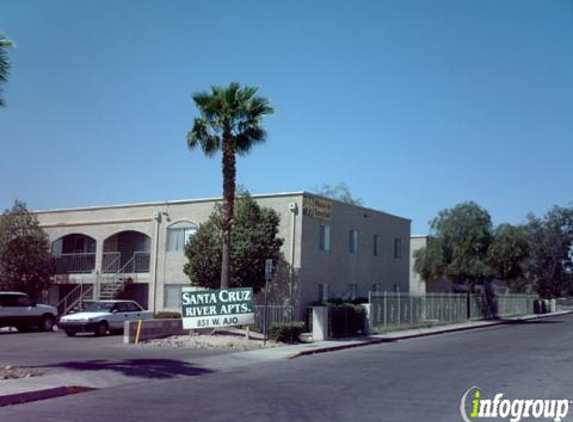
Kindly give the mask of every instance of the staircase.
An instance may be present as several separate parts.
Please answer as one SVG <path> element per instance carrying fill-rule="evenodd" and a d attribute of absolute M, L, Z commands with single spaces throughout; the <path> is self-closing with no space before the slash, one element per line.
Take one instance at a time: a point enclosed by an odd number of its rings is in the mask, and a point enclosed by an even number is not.
<path fill-rule="evenodd" d="M 134 268 L 134 263 L 136 256 L 135 254 L 131 259 L 124 264 L 121 268 L 114 273 L 107 275 L 97 275 L 95 279 L 95 284 L 88 284 L 80 283 L 58 302 L 56 306 L 60 315 L 64 315 L 76 307 L 81 305 L 82 302 L 97 300 L 112 300 L 118 297 L 123 291 L 128 280 L 134 281 L 132 277 L 126 276 L 129 274 L 138 275 L 127 271 Z M 120 257 L 119 256 L 108 264 L 104 270 L 104 273 L 118 264 Z"/>
<path fill-rule="evenodd" d="M 99 285 L 99 300 L 112 300 L 117 298 L 123 291 L 125 287 L 126 280 L 121 278 L 105 277 L 106 280 L 102 282 L 101 277 L 100 277 L 98 285 Z"/>
<path fill-rule="evenodd" d="M 57 303 L 56 307 L 59 315 L 64 315 L 77 306 L 81 306 L 82 302 L 92 300 L 93 296 L 93 284 L 87 284 L 81 283 L 73 289 L 63 298 Z"/>
<path fill-rule="evenodd" d="M 134 266 L 136 255 L 134 254 L 120 269 L 111 275 L 101 276 L 97 278 L 96 287 L 97 299 L 102 300 L 112 300 L 117 298 L 124 290 L 126 283 L 135 280 L 126 274 L 130 274 L 136 277 L 138 275 L 134 271 Z M 113 261 L 110 265 L 114 265 Z"/>

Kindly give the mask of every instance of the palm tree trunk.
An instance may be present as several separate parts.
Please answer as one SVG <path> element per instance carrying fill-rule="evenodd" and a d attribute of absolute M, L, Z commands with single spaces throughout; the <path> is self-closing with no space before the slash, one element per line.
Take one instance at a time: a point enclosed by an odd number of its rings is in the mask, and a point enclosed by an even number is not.
<path fill-rule="evenodd" d="M 229 287 L 231 260 L 230 254 L 231 250 L 231 238 L 232 224 L 234 212 L 235 190 L 236 169 L 235 160 L 235 153 L 232 136 L 228 131 L 223 134 L 223 150 L 222 159 L 223 181 L 223 193 L 222 232 L 223 243 L 222 248 L 221 279 L 220 288 L 225 289 Z"/>

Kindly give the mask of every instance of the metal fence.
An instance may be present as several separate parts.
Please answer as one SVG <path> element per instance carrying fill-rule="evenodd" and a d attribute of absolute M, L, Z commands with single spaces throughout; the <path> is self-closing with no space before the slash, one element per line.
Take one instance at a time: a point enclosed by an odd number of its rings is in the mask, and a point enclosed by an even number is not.
<path fill-rule="evenodd" d="M 276 322 L 281 323 L 292 322 L 294 317 L 294 309 L 292 306 L 274 305 L 267 305 L 267 326 L 270 330 L 271 325 Z M 256 331 L 261 332 L 263 331 L 264 324 L 265 306 L 263 305 L 254 305 L 255 322 L 254 326 Z"/>
<path fill-rule="evenodd" d="M 508 294 L 496 296 L 495 301 L 496 307 L 495 311 L 497 316 L 514 316 L 534 313 L 534 301 L 539 298 L 537 296 L 522 294 Z"/>
<path fill-rule="evenodd" d="M 370 292 L 369 296 L 370 308 L 370 326 L 374 332 L 383 332 L 402 329 L 457 323 L 489 318 L 496 316 L 508 316 L 528 314 L 533 313 L 533 303 L 536 297 L 528 295 L 507 295 L 493 296 L 489 299 L 484 295 L 473 294 L 468 297 L 465 293 L 437 293 L 417 294 L 390 292 Z"/>

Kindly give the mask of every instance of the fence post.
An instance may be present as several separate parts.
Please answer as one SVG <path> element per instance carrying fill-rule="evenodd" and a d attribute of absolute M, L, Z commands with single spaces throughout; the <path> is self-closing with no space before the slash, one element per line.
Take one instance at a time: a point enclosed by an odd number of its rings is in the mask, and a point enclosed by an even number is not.
<path fill-rule="evenodd" d="M 372 305 L 373 304 L 369 303 L 360 305 L 364 308 L 365 312 L 364 330 L 364 334 L 369 335 L 373 332 L 372 315 Z"/>
<path fill-rule="evenodd" d="M 318 341 L 326 340 L 328 338 L 329 326 L 328 307 L 324 306 L 319 307 L 311 307 L 312 310 L 313 340 Z"/>
<path fill-rule="evenodd" d="M 385 290 L 383 300 L 384 307 L 383 323 L 384 331 L 386 330 L 387 324 L 387 293 Z"/>
<path fill-rule="evenodd" d="M 409 299 L 410 313 L 410 320 L 409 322 L 411 326 L 412 326 L 414 322 L 413 319 L 413 297 L 410 293 L 409 295 Z"/>
<path fill-rule="evenodd" d="M 398 327 L 400 327 L 401 317 L 401 313 L 400 302 L 401 296 L 400 298 L 401 293 L 397 292 L 399 293 L 396 293 L 397 297 L 397 323 Z"/>
<path fill-rule="evenodd" d="M 448 292 L 448 298 L 449 316 L 449 322 L 452 322 L 452 293 L 450 292 Z"/>

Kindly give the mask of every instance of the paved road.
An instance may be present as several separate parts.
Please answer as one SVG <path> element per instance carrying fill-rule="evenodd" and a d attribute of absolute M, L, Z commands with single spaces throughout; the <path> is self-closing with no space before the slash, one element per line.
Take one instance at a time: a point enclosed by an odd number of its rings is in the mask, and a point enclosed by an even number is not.
<path fill-rule="evenodd" d="M 0 409 L 0 421 L 103 422 L 119 418 L 126 422 L 163 422 L 188 420 L 205 421 L 382 421 L 386 422 L 401 421 L 460 422 L 459 403 L 464 390 L 474 385 L 480 386 L 484 397 L 503 392 L 508 397 L 537 398 L 573 398 L 573 317 L 569 316 L 390 343 L 288 360 L 260 363 L 227 371 L 120 387 Z M 573 420 L 573 410 L 566 420 Z"/>
<path fill-rule="evenodd" d="M 73 370 L 114 370 L 127 375 L 141 376 L 150 375 L 159 371 L 171 372 L 184 371 L 186 366 L 186 360 L 228 353 L 223 351 L 179 349 L 173 348 L 157 348 L 126 345 L 122 343 L 123 339 L 122 335 L 112 335 L 101 337 L 97 337 L 92 334 L 79 334 L 75 337 L 69 339 L 62 331 L 46 332 L 34 332 L 24 333 L 1 331 L 0 336 L 0 365 L 14 365 L 37 368 L 44 373 L 54 373 Z"/>

